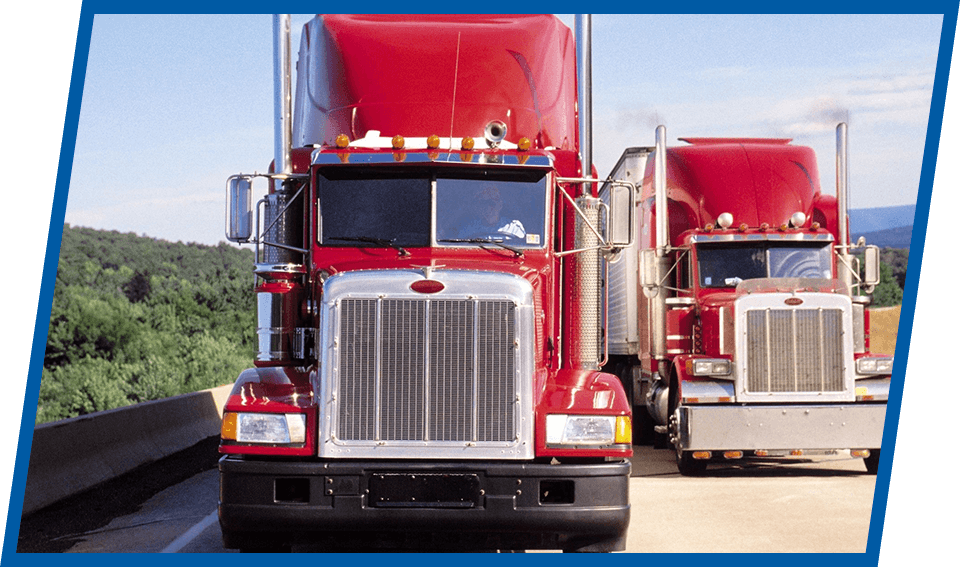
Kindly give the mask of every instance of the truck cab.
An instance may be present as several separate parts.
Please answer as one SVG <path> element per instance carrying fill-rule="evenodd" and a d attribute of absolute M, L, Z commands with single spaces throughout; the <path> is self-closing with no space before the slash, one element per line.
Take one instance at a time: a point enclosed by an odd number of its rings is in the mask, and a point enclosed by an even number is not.
<path fill-rule="evenodd" d="M 595 339 L 596 312 L 582 306 L 601 295 L 597 278 L 576 289 L 568 283 L 587 264 L 597 266 L 602 249 L 612 247 L 598 230 L 598 198 L 583 194 L 576 119 L 575 63 L 570 31 L 553 16 L 374 16 L 322 15 L 305 25 L 301 41 L 295 107 L 290 115 L 280 112 L 278 139 L 284 139 L 283 124 L 292 124 L 290 149 L 282 142 L 269 173 L 234 175 L 228 182 L 228 237 L 255 245 L 259 348 L 253 366 L 240 375 L 226 404 L 220 450 L 220 523 L 226 547 L 259 550 L 314 544 L 325 550 L 390 549 L 465 551 L 532 549 L 611 551 L 624 549 L 629 516 L 631 408 L 617 377 L 602 372 Z M 251 206 L 253 181 L 266 181 L 268 194 Z"/>
<path fill-rule="evenodd" d="M 609 179 L 642 179 L 642 190 L 636 201 L 640 225 L 637 248 L 623 251 L 624 261 L 609 265 L 611 370 L 620 374 L 636 408 L 638 436 L 675 449 L 681 474 L 702 474 L 710 461 L 752 458 L 815 456 L 846 451 L 865 460 L 868 472 L 876 473 L 893 358 L 869 352 L 869 295 L 877 280 L 877 248 L 847 242 L 845 187 L 838 188 L 838 197 L 821 193 L 814 151 L 782 139 L 742 138 L 687 138 L 685 146 L 667 148 L 661 127 L 656 147 L 627 150 Z M 861 274 L 857 248 L 864 254 L 865 274 Z"/>

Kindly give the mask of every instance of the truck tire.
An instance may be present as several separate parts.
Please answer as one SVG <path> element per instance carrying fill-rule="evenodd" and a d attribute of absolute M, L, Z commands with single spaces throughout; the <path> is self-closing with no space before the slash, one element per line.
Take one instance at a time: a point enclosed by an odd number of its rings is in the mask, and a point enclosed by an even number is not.
<path fill-rule="evenodd" d="M 863 459 L 866 467 L 867 473 L 871 475 L 876 475 L 878 471 L 880 455 L 880 449 L 871 449 L 869 456 Z"/>

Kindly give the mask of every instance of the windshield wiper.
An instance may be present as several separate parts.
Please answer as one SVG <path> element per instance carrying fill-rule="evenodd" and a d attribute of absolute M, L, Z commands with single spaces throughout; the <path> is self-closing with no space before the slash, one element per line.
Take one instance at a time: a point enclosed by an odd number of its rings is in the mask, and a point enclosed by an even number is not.
<path fill-rule="evenodd" d="M 358 242 L 375 244 L 381 246 L 387 246 L 396 249 L 401 256 L 407 256 L 411 254 L 404 248 L 394 243 L 394 240 L 390 240 L 373 237 L 361 236 L 342 237 L 338 236 L 326 237 L 326 240 L 332 240 L 348 242 Z"/>
<path fill-rule="evenodd" d="M 467 239 L 448 239 L 438 240 L 438 242 L 451 243 L 460 243 L 489 244 L 493 244 L 514 253 L 516 257 L 524 257 L 523 251 L 515 247 L 504 244 L 502 240 L 498 240 L 491 238 L 469 238 Z M 481 248 L 485 248 L 482 245 Z"/>

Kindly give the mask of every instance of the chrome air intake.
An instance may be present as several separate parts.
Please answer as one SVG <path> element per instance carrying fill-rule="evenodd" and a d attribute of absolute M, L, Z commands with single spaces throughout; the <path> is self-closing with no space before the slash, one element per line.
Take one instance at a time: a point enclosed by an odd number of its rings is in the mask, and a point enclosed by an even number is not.
<path fill-rule="evenodd" d="M 533 346 L 533 309 L 532 286 L 522 278 L 505 274 L 434 271 L 431 278 L 444 284 L 437 293 L 416 293 L 409 286 L 424 279 L 423 273 L 411 271 L 349 273 L 332 277 L 324 284 L 321 338 L 322 373 L 321 456 L 359 458 L 485 458 L 514 459 L 533 457 L 532 402 Z"/>

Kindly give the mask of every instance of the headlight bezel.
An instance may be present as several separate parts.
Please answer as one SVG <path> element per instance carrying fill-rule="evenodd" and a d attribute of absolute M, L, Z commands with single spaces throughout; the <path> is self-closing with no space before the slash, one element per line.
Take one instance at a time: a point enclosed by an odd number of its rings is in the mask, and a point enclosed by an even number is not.
<path fill-rule="evenodd" d="M 574 414 L 547 414 L 546 419 L 546 445 L 550 447 L 607 449 L 621 445 L 632 445 L 632 429 L 630 416 L 618 415 Z"/>
<path fill-rule="evenodd" d="M 724 358 L 691 358 L 686 361 L 687 373 L 692 376 L 731 377 L 733 370 L 733 364 L 731 360 Z"/>
<path fill-rule="evenodd" d="M 857 359 L 855 366 L 857 374 L 861 376 L 867 376 L 888 375 L 892 374 L 894 361 L 894 357 L 882 356 L 865 356 Z"/>
<path fill-rule="evenodd" d="M 239 445 L 276 447 L 302 447 L 307 441 L 307 416 L 303 413 L 245 412 L 225 412 L 223 417 L 221 431 L 221 439 Z"/>

